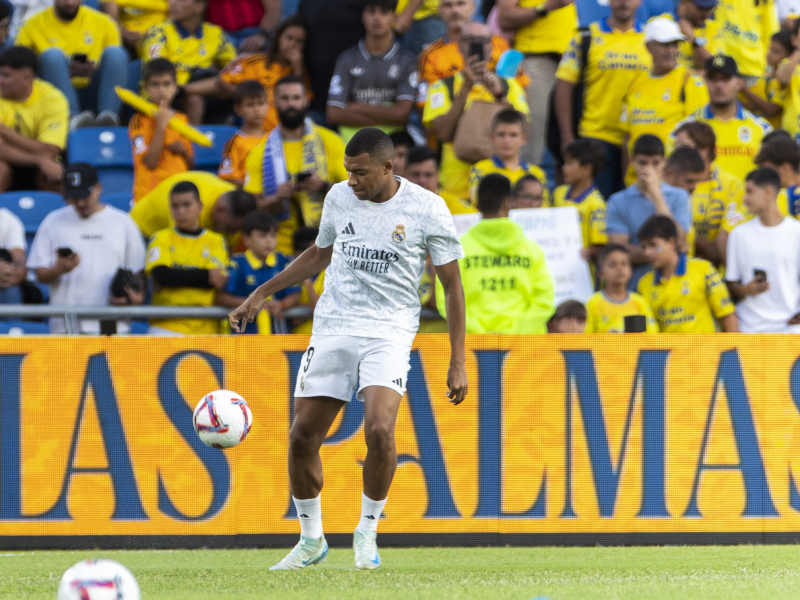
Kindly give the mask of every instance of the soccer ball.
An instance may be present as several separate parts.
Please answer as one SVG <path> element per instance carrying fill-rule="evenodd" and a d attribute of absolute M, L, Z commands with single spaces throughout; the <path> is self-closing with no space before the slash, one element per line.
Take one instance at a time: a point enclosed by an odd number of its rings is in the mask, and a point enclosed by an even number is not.
<path fill-rule="evenodd" d="M 198 404 L 193 413 L 193 423 L 195 431 L 203 443 L 213 448 L 228 448 L 236 446 L 244 440 L 250 431 L 253 420 L 252 413 L 248 404 L 240 395 L 228 390 L 217 390 L 206 395 Z"/>
<path fill-rule="evenodd" d="M 61 579 L 57 594 L 57 600 L 140 600 L 140 591 L 136 580 L 132 573 L 122 565 L 112 560 L 102 559 L 81 561 L 67 570 Z"/>

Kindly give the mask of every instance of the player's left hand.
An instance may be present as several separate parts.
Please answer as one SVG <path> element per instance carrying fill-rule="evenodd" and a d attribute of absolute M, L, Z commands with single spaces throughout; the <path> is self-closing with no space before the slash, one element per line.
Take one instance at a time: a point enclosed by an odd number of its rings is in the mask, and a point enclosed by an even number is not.
<path fill-rule="evenodd" d="M 468 389 L 468 384 L 465 364 L 455 364 L 451 362 L 448 371 L 447 381 L 448 391 L 447 395 L 453 405 L 459 405 L 466 397 Z"/>
<path fill-rule="evenodd" d="M 228 316 L 229 322 L 232 330 L 237 333 L 245 329 L 248 323 L 253 322 L 258 314 L 261 310 L 266 299 L 263 293 L 257 288 L 239 307 L 231 311 Z"/>

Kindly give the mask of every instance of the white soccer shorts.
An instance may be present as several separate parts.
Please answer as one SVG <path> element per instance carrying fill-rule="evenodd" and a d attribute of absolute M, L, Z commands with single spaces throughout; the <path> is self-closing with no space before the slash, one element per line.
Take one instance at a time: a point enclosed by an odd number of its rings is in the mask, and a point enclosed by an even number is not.
<path fill-rule="evenodd" d="M 403 395 L 406 389 L 411 343 L 401 340 L 329 335 L 312 335 L 308 348 L 302 359 L 295 386 L 295 397 L 328 397 L 349 402 L 355 391 L 358 401 L 364 401 L 363 389 L 370 386 L 380 386 L 392 389 Z"/>

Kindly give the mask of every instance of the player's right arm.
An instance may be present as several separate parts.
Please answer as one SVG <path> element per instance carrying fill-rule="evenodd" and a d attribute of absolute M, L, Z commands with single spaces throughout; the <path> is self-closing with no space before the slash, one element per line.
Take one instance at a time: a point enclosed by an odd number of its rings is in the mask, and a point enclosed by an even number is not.
<path fill-rule="evenodd" d="M 256 289 L 242 305 L 229 313 L 229 321 L 233 331 L 240 332 L 240 323 L 246 324 L 254 320 L 268 297 L 283 289 L 295 286 L 319 273 L 330 264 L 333 251 L 333 245 L 321 249 L 315 244 L 293 261 L 280 273 Z"/>

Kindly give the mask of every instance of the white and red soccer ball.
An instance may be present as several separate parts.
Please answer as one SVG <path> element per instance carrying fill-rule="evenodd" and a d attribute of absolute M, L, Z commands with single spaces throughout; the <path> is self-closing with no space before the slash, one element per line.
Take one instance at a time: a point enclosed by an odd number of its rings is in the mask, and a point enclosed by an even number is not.
<path fill-rule="evenodd" d="M 131 572 L 122 565 L 112 560 L 101 559 L 99 560 L 88 560 L 78 563 L 66 571 L 61 580 L 57 594 L 57 600 L 140 600 L 140 591 L 137 581 Z"/>
<path fill-rule="evenodd" d="M 252 426 L 253 419 L 251 410 L 244 398 L 234 392 L 227 390 L 218 390 L 208 394 L 200 400 L 193 414 L 193 423 L 195 431 L 202 442 L 208 446 L 220 449 L 233 447 L 245 440 Z"/>

